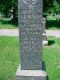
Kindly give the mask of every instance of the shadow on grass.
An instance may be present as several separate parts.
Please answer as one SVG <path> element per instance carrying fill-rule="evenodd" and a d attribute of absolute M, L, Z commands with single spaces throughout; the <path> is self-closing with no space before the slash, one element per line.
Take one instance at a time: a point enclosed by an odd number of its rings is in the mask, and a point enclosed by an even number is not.
<path fill-rule="evenodd" d="M 15 20 L 10 20 L 4 19 L 0 19 L 0 23 L 2 24 L 6 24 L 15 25 L 15 27 L 18 27 L 18 20 L 17 19 Z"/>
<path fill-rule="evenodd" d="M 55 41 L 53 40 L 48 40 L 48 46 L 55 44 Z"/>
<path fill-rule="evenodd" d="M 59 30 L 60 26 L 60 20 L 47 20 L 46 23 L 46 29 L 53 28 L 58 28 Z"/>

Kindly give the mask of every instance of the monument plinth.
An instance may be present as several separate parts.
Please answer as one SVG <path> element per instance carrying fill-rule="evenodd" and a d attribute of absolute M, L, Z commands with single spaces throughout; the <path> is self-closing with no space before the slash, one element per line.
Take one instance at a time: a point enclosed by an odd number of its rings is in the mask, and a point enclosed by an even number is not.
<path fill-rule="evenodd" d="M 42 0 L 18 0 L 18 18 L 19 32 L 20 46 L 20 63 L 21 63 L 17 71 L 16 76 L 16 80 L 45 80 L 47 79 L 47 75 L 43 69 L 42 71 L 42 14 L 43 4 Z"/>

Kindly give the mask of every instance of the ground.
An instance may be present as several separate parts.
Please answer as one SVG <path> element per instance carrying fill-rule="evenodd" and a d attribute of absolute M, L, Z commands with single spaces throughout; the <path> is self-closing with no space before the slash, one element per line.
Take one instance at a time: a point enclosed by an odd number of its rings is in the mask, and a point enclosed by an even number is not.
<path fill-rule="evenodd" d="M 15 80 L 16 79 L 15 75 L 16 77 L 16 73 L 19 62 L 19 47 L 18 42 L 19 44 L 18 39 L 18 37 L 2 37 L 4 36 L 0 37 L 0 80 Z"/>
<path fill-rule="evenodd" d="M 48 76 L 49 79 L 47 80 L 60 80 L 60 38 L 51 37 L 47 38 L 49 39 L 49 46 L 45 46 L 43 52 L 44 52 L 43 57 L 44 60 L 46 65 L 46 69 Z"/>
<path fill-rule="evenodd" d="M 10 37 L 7 37 L 6 35 L 4 36 L 0 36 L 0 80 L 16 80 L 16 73 L 19 63 L 19 57 L 20 59 L 19 55 L 20 57 L 19 52 L 19 38 L 17 36 L 13 37 L 14 36 Z M 44 46 L 43 49 L 43 61 L 45 62 L 46 70 L 46 71 L 48 75 L 48 80 L 60 80 L 60 38 L 50 37 L 48 37 L 49 44 L 47 45 L 49 46 Z M 46 22 L 47 27 L 45 27 L 49 30 L 52 30 L 52 31 L 46 33 L 50 33 L 54 31 L 53 30 L 57 30 L 59 29 L 60 30 L 60 21 L 58 19 L 54 18 L 50 18 L 52 17 L 48 18 L 47 19 L 47 24 Z M 4 19 L 0 20 L 0 29 L 17 29 L 18 27 L 18 25 L 10 20 L 8 19 Z M 58 35 L 60 32 L 59 30 L 59 32 L 57 31 L 58 33 L 55 35 L 56 32 L 54 32 L 54 35 L 57 37 L 60 37 L 60 35 L 58 36 Z M 7 34 L 8 36 L 8 33 L 5 33 L 8 32 L 9 31 L 6 31 L 4 34 Z M 11 36 L 13 32 L 14 31 L 11 31 Z M 17 33 L 18 35 L 18 30 Z M 2 34 L 3 32 L 4 32 L 3 30 Z M 16 35 L 15 33 L 14 35 Z"/>
<path fill-rule="evenodd" d="M 14 37 L 0 36 L 0 80 L 16 80 L 16 73 L 19 63 L 19 38 L 18 37 Z M 47 80 L 60 80 L 60 51 L 59 53 L 60 49 L 60 38 L 50 37 L 48 37 L 49 43 L 49 45 L 44 47 L 43 50 L 43 60 L 45 63 L 46 69 L 48 76 L 49 79 Z"/>

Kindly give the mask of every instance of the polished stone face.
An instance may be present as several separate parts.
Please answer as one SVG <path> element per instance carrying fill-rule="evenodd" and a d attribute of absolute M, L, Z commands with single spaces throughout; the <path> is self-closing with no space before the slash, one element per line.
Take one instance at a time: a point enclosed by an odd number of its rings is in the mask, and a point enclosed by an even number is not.
<path fill-rule="evenodd" d="M 19 23 L 19 27 L 20 41 L 20 57 L 21 61 L 20 59 L 21 63 L 20 61 L 21 65 L 21 69 L 24 70 L 38 70 L 42 68 L 42 58 L 41 60 L 42 54 L 42 0 L 19 0 L 18 2 L 19 6 L 18 4 L 19 8 L 18 6 L 19 20 L 18 19 Z"/>

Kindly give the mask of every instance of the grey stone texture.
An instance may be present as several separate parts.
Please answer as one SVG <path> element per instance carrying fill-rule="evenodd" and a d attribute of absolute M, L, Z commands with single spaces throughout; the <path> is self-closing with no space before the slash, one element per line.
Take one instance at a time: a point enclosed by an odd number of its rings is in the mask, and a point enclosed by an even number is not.
<path fill-rule="evenodd" d="M 19 67 L 16 74 L 16 80 L 47 80 L 47 75 L 45 71 L 41 70 L 21 70 L 20 67 L 19 65 Z"/>
<path fill-rule="evenodd" d="M 18 7 L 19 13 L 19 28 L 20 42 L 21 43 L 20 48 L 20 53 L 21 65 L 21 69 L 24 70 L 38 70 L 42 69 L 41 65 L 42 67 L 42 58 L 41 60 L 42 52 L 42 26 L 41 28 L 42 24 L 42 0 L 19 0 L 19 2 L 17 3 L 19 3 Z"/>

